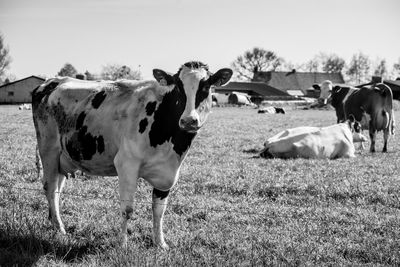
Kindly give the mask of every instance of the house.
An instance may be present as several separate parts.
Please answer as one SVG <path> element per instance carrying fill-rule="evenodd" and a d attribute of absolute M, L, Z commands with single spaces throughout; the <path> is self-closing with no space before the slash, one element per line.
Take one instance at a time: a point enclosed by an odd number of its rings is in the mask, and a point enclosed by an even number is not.
<path fill-rule="evenodd" d="M 384 80 L 384 84 L 388 85 L 391 89 L 393 93 L 393 99 L 400 100 L 400 78 L 395 79 L 397 80 Z"/>
<path fill-rule="evenodd" d="M 252 102 L 257 104 L 266 99 L 271 100 L 291 100 L 296 98 L 283 91 L 277 89 L 272 87 L 265 83 L 261 82 L 230 82 L 224 86 L 215 87 L 214 89 L 215 93 L 228 95 L 236 92 L 245 94 L 250 96 Z"/>
<path fill-rule="evenodd" d="M 295 70 L 288 72 L 280 72 L 276 71 L 260 72 L 255 73 L 252 82 L 261 82 L 266 84 L 270 87 L 281 91 L 293 96 L 301 97 L 302 96 L 315 97 L 319 97 L 319 90 L 317 93 L 312 86 L 314 84 L 319 84 L 326 80 L 330 80 L 334 84 L 345 84 L 343 77 L 341 73 L 332 73 L 310 72 L 298 72 Z"/>
<path fill-rule="evenodd" d="M 25 103 L 31 103 L 31 94 L 34 89 L 45 81 L 43 78 L 32 75 L 23 79 L 8 83 L 0 86 L 0 103 L 4 104 Z"/>
<path fill-rule="evenodd" d="M 383 80 L 383 78 L 379 76 L 372 76 L 371 81 L 367 83 L 358 85 L 355 87 L 360 88 L 365 86 L 369 86 L 375 83 L 383 83 L 390 87 L 392 91 L 393 95 L 393 99 L 400 100 L 400 77 L 399 77 L 395 80 Z"/>

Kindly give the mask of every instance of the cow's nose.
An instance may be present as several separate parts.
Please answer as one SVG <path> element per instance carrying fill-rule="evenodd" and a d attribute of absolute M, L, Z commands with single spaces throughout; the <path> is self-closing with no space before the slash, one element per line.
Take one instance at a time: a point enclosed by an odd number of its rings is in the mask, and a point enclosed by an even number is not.
<path fill-rule="evenodd" d="M 198 124 L 198 120 L 196 118 L 192 117 L 185 117 L 187 118 L 183 118 L 180 120 L 180 124 L 184 126 L 197 126 Z"/>

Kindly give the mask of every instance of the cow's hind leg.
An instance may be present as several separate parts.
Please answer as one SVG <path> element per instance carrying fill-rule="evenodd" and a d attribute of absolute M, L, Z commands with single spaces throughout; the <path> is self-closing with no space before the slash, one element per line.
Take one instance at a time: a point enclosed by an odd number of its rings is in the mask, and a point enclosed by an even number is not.
<path fill-rule="evenodd" d="M 166 209 L 168 198 L 169 190 L 165 191 L 161 191 L 155 188 L 153 190 L 152 199 L 153 221 L 153 241 L 155 245 L 164 249 L 168 249 L 169 248 L 164 239 L 163 232 L 163 217 Z"/>
<path fill-rule="evenodd" d="M 382 152 L 385 152 L 383 153 L 387 152 L 387 144 L 389 136 L 389 128 L 387 128 L 383 130 L 384 144 Z"/>
<path fill-rule="evenodd" d="M 60 200 L 60 194 L 64 184 L 65 179 L 64 175 L 59 173 L 59 154 L 57 150 L 56 152 L 46 154 L 49 155 L 42 158 L 43 164 L 43 186 L 49 205 L 49 217 L 54 227 L 58 229 L 61 233 L 66 234 L 65 229 L 60 216 L 59 204 Z"/>
<path fill-rule="evenodd" d="M 369 130 L 370 142 L 371 140 L 370 148 L 370 152 L 374 153 L 375 151 L 375 147 L 376 135 L 376 131 L 372 130 Z"/>

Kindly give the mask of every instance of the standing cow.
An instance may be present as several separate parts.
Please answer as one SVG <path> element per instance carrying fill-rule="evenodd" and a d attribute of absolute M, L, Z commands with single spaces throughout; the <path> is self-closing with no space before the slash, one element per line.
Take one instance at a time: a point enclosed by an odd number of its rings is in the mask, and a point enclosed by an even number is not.
<path fill-rule="evenodd" d="M 353 115 L 357 121 L 363 122 L 363 129 L 369 129 L 370 140 L 371 138 L 370 152 L 375 152 L 375 148 L 376 132 L 382 130 L 384 135 L 384 141 L 383 152 L 387 152 L 387 144 L 389 133 L 394 134 L 393 96 L 391 89 L 382 83 L 372 85 L 370 88 L 366 87 L 359 88 L 336 86 L 332 89 L 331 100 L 331 104 L 335 109 L 337 117 L 337 123 L 342 122 L 349 118 L 350 115 Z"/>
<path fill-rule="evenodd" d="M 138 177 L 142 177 L 153 186 L 153 230 L 154 244 L 163 248 L 168 248 L 163 236 L 162 225 L 169 192 L 178 179 L 180 167 L 195 136 L 204 123 L 210 111 L 212 101 L 210 88 L 213 84 L 217 86 L 227 83 L 232 75 L 232 70 L 225 68 L 213 74 L 208 71 L 208 66 L 200 62 L 188 62 L 183 65 L 175 75 L 170 75 L 160 69 L 153 69 L 153 75 L 157 81 L 85 81 L 68 78 L 56 78 L 48 80 L 32 93 L 33 117 L 40 155 L 43 165 L 43 185 L 49 204 L 49 216 L 54 226 L 65 233 L 59 210 L 59 195 L 63 188 L 66 175 L 79 170 L 91 175 L 110 176 L 118 175 L 122 222 L 121 237 L 123 246 L 127 245 L 127 221 L 133 215 L 134 194 L 136 190 Z"/>

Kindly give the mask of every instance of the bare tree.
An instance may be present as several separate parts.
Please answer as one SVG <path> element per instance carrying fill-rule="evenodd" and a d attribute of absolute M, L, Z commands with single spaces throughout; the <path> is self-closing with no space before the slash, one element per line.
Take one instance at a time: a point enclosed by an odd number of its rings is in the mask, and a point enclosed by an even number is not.
<path fill-rule="evenodd" d="M 385 59 L 379 59 L 374 71 L 374 75 L 377 76 L 384 78 L 388 75 L 388 70 L 387 66 L 386 61 Z"/>
<path fill-rule="evenodd" d="M 66 63 L 60 70 L 57 74 L 57 76 L 66 76 L 75 78 L 76 74 L 78 73 L 74 66 L 73 65 L 69 63 Z"/>
<path fill-rule="evenodd" d="M 345 60 L 341 58 L 335 54 L 328 54 L 330 55 L 326 55 L 322 62 L 322 69 L 324 72 L 331 73 L 341 73 L 343 69 L 345 66 Z"/>
<path fill-rule="evenodd" d="M 101 73 L 101 78 L 107 80 L 129 79 L 135 80 L 139 80 L 141 79 L 141 75 L 140 71 L 135 71 L 133 70 L 129 67 L 125 65 L 113 64 L 108 64 L 104 66 L 103 67 Z"/>
<path fill-rule="evenodd" d="M 281 65 L 282 59 L 277 56 L 274 52 L 259 48 L 256 47 L 251 50 L 246 51 L 243 55 L 237 57 L 235 61 L 232 63 L 232 67 L 235 71 L 238 79 L 252 80 L 255 73 L 262 71 L 273 71 L 277 69 Z"/>
<path fill-rule="evenodd" d="M 394 63 L 393 66 L 393 76 L 394 76 L 393 78 L 395 79 L 400 78 L 400 58 L 399 56 L 397 63 Z"/>
<path fill-rule="evenodd" d="M 5 72 L 9 67 L 12 60 L 9 54 L 9 48 L 5 45 L 4 40 L 4 38 L 2 34 L 0 34 L 0 78 L 4 78 L 2 77 L 5 76 Z"/>
<path fill-rule="evenodd" d="M 359 53 L 353 55 L 347 71 L 347 73 L 350 77 L 350 80 L 354 82 L 359 84 L 367 81 L 368 75 L 369 75 L 370 65 L 370 60 L 368 56 L 363 54 L 364 53 L 359 52 Z"/>

